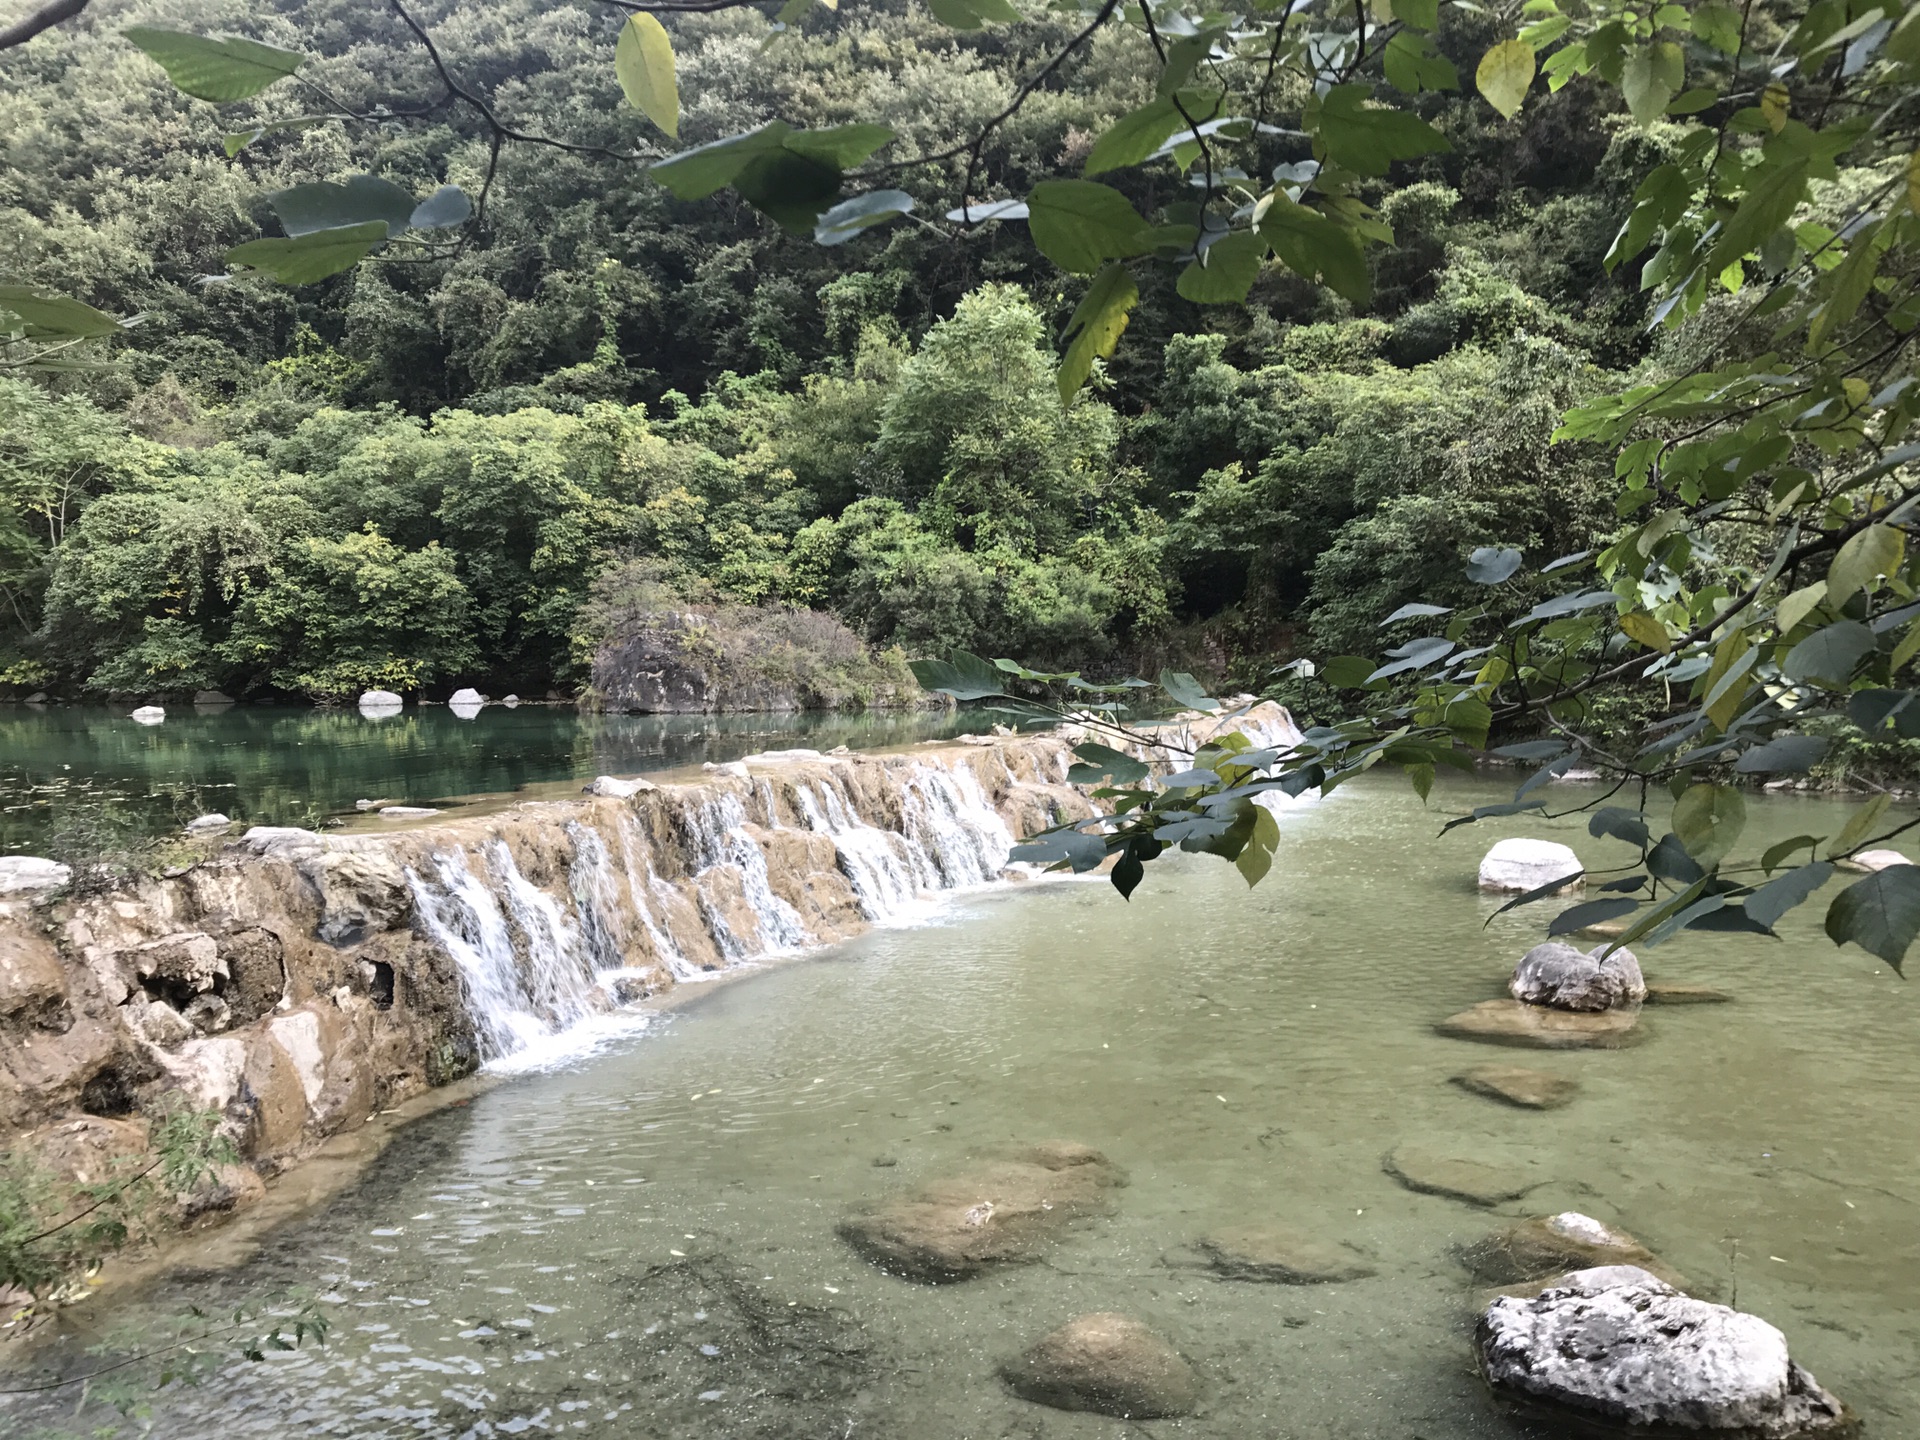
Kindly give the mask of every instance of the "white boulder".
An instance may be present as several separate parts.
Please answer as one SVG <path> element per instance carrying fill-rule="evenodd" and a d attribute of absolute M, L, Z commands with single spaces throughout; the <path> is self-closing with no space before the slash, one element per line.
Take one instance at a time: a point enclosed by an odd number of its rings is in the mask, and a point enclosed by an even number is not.
<path fill-rule="evenodd" d="M 1531 1299 L 1495 1298 L 1478 1323 L 1474 1341 L 1483 1372 L 1492 1387 L 1564 1410 L 1569 1418 L 1664 1433 L 1727 1434 L 1745 1440 L 1786 1440 L 1841 1432 L 1851 1423 L 1840 1402 L 1791 1359 L 1784 1335 L 1761 1318 L 1687 1296 L 1638 1266 L 1614 1265 L 1571 1272 Z"/>
<path fill-rule="evenodd" d="M 131 711 L 130 718 L 139 723 L 149 725 L 163 723 L 166 713 L 163 707 L 155 705 L 146 705 Z"/>
<path fill-rule="evenodd" d="M 1863 870 L 1871 873 L 1902 865 L 1910 865 L 1914 863 L 1901 852 L 1890 849 L 1876 849 L 1859 852 L 1850 857 L 1846 868 Z"/>
<path fill-rule="evenodd" d="M 68 866 L 49 859 L 27 856 L 0 856 L 0 896 L 29 896 L 62 888 L 70 882 L 72 872 Z"/>
<path fill-rule="evenodd" d="M 657 786 L 644 778 L 624 779 L 603 775 L 596 778 L 583 788 L 583 793 L 596 796 L 612 798 L 628 798 L 638 793 L 655 790 Z"/>
<path fill-rule="evenodd" d="M 457 690 L 449 697 L 448 704 L 452 706 L 462 706 L 466 705 L 479 706 L 486 704 L 486 698 L 473 688 L 462 688 Z"/>
<path fill-rule="evenodd" d="M 515 708 L 521 703 L 520 698 L 515 694 L 510 694 L 505 697 L 501 703 L 508 708 Z"/>
<path fill-rule="evenodd" d="M 1519 961 L 1508 986 L 1514 1000 L 1566 1010 L 1590 1012 L 1637 1005 L 1646 999 L 1646 985 L 1637 959 L 1629 949 L 1616 948 L 1608 955 L 1604 944 L 1586 953 L 1564 942 L 1550 941 L 1533 947 Z"/>
<path fill-rule="evenodd" d="M 1510 837 L 1495 844 L 1483 859 L 1478 872 L 1479 887 L 1482 891 L 1521 893 L 1532 891 L 1563 877 L 1569 882 L 1564 888 L 1571 889 L 1581 884 L 1577 877 L 1584 868 L 1575 853 L 1567 846 L 1553 842 Z"/>
<path fill-rule="evenodd" d="M 429 817 L 442 813 L 438 808 L 401 805 L 389 805 L 381 807 L 378 813 L 383 819 L 400 820 Z"/>
<path fill-rule="evenodd" d="M 384 712 L 401 709 L 404 702 L 401 696 L 391 691 L 374 689 L 366 691 L 359 696 L 357 704 L 362 711 Z"/>
<path fill-rule="evenodd" d="M 229 817 L 223 814 L 215 812 L 201 815 L 188 822 L 185 827 L 185 833 L 191 836 L 198 836 L 226 832 L 233 823 Z"/>

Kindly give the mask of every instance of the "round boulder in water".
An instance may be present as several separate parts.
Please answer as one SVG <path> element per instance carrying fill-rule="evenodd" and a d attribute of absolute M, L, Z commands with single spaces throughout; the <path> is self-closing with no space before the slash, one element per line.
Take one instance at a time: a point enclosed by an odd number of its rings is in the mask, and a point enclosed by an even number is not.
<path fill-rule="evenodd" d="M 1580 885 L 1581 862 L 1570 848 L 1559 843 L 1511 837 L 1495 844 L 1483 859 L 1477 873 L 1480 890 L 1499 893 L 1523 893 L 1533 891 L 1562 878 L 1567 882 L 1561 889 L 1572 889 Z"/>
<path fill-rule="evenodd" d="M 1508 1065 L 1481 1065 L 1452 1076 L 1454 1083 L 1473 1093 L 1522 1108 L 1535 1109 L 1554 1109 L 1570 1103 L 1579 1089 L 1577 1081 L 1532 1068 Z"/>
<path fill-rule="evenodd" d="M 1734 1440 L 1795 1440 L 1851 1434 L 1856 1427 L 1842 1404 L 1791 1358 L 1782 1332 L 1758 1317 L 1687 1296 L 1639 1266 L 1611 1265 L 1570 1273 L 1532 1298 L 1499 1297 L 1491 1303 L 1476 1326 L 1475 1345 L 1483 1373 L 1495 1392 L 1569 1420 L 1631 1428 L 1629 1433 L 1678 1434 Z"/>
<path fill-rule="evenodd" d="M 480 706 L 486 704 L 486 697 L 473 688 L 464 687 L 453 692 L 448 701 L 449 706 Z"/>
<path fill-rule="evenodd" d="M 1531 948 L 1519 961 L 1508 985 L 1513 998 L 1525 1003 L 1578 1012 L 1595 1012 L 1641 1004 L 1646 999 L 1647 989 L 1636 956 L 1622 946 L 1608 952 L 1604 944 L 1587 953 L 1563 942 L 1549 941 Z"/>
<path fill-rule="evenodd" d="M 1199 1399 L 1199 1381 L 1190 1365 L 1171 1344 L 1135 1318 L 1103 1311 L 1081 1316 L 1043 1337 L 1019 1358 L 1002 1367 L 1002 1376 L 1011 1390 L 1022 1398 L 1059 1409 L 1091 1412 L 1129 1419 L 1171 1418 L 1191 1413 Z"/>
<path fill-rule="evenodd" d="M 358 699 L 358 708 L 365 712 L 383 713 L 398 710 L 404 705 L 402 697 L 396 693 L 385 690 L 374 689 L 363 692 Z"/>
<path fill-rule="evenodd" d="M 185 833 L 190 836 L 199 836 L 222 833 L 228 830 L 233 823 L 228 816 L 218 813 L 207 813 L 190 820 L 185 827 Z"/>
<path fill-rule="evenodd" d="M 138 708 L 131 712 L 130 718 L 138 723 L 150 725 L 162 723 L 165 719 L 166 713 L 163 707 L 156 705 L 146 705 Z"/>
<path fill-rule="evenodd" d="M 596 778 L 583 787 L 583 793 L 595 796 L 611 798 L 629 798 L 636 794 L 657 789 L 656 785 L 643 778 L 624 779 L 603 775 Z"/>
<path fill-rule="evenodd" d="M 1461 1258 L 1476 1277 L 1490 1285 L 1514 1285 L 1561 1276 L 1571 1271 L 1618 1265 L 1636 1266 L 1675 1287 L 1684 1283 L 1633 1236 L 1586 1215 L 1572 1211 L 1532 1218 L 1488 1236 L 1461 1251 Z"/>

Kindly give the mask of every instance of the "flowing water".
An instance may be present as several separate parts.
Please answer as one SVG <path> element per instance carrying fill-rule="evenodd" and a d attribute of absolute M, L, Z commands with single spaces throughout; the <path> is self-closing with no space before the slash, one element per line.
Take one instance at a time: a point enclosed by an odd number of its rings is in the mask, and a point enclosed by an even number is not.
<path fill-rule="evenodd" d="M 394 715 L 282 705 L 172 706 L 162 724 L 146 725 L 130 719 L 128 707 L 0 704 L 0 854 L 43 853 L 48 831 L 69 810 L 104 806 L 133 828 L 161 834 L 203 813 L 220 812 L 246 824 L 311 824 L 316 817 L 352 813 L 359 798 L 434 806 L 544 782 L 641 773 L 730 760 L 777 745 L 884 747 L 957 732 L 981 719 L 948 711 L 859 714 L 656 716 L 584 714 L 562 705 L 488 706 L 471 716 L 440 706 L 410 706 Z"/>
<path fill-rule="evenodd" d="M 1103 882 L 1009 885 L 960 893 L 931 915 L 723 984 L 576 1060 L 509 1080 L 405 1131 L 353 1192 L 277 1233 L 239 1270 L 176 1276 L 142 1303 L 213 1311 L 303 1290 L 332 1316 L 331 1340 L 150 1397 L 152 1434 L 165 1437 L 582 1435 L 788 1439 L 1069 1440 L 1155 1434 L 1307 1440 L 1543 1440 L 1562 1431 L 1505 1418 L 1473 1375 L 1466 1335 L 1478 1289 L 1455 1251 L 1518 1217 L 1574 1209 L 1629 1230 L 1695 1285 L 1781 1326 L 1798 1358 L 1888 1440 L 1920 1434 L 1920 1171 L 1912 1113 L 1920 1067 L 1920 998 L 1881 963 L 1818 935 L 1818 902 L 1782 925 L 1783 940 L 1692 934 L 1642 956 L 1652 978 L 1722 988 L 1732 1004 L 1648 1008 L 1635 1048 L 1572 1053 L 1500 1050 L 1438 1036 L 1433 1022 L 1500 991 L 1513 959 L 1539 936 L 1537 911 L 1504 914 L 1471 887 L 1478 856 L 1502 832 L 1564 839 L 1595 864 L 1617 859 L 1573 818 L 1436 832 L 1445 813 L 1497 796 L 1491 784 L 1441 787 L 1431 811 L 1385 780 L 1285 811 L 1274 872 L 1250 895 L 1229 866 L 1174 856 L 1124 905 Z M 1002 1146 L 1053 1138 L 1096 1145 L 1131 1176 L 1113 1215 L 1074 1228 L 1044 1263 L 937 1288 L 901 1282 L 860 1260 L 834 1233 L 840 1217 Z M 1067 1318 L 1096 1309 L 1130 1312 L 1173 1340 L 1204 1377 L 1205 1405 L 1193 1418 L 1138 1424 L 1045 1409 L 1010 1396 L 996 1367 Z M 888 840 L 814 792 L 810 826 L 834 834 L 861 905 L 894 916 L 931 883 L 964 883 L 998 842 L 977 819 L 935 844 Z M 1213 1279 L 1192 1244 L 1215 1227 L 1272 1219 L 1366 1252 L 1378 1275 L 1328 1286 L 1278 1286 Z M 1381 1168 L 1384 1154 L 1409 1142 L 1502 1161 L 1539 1182 L 1527 1199 L 1488 1210 L 1404 1189 Z M 418 877 L 423 912 L 475 975 L 512 882 L 473 863 Z M 1558 1112 L 1512 1110 L 1462 1091 L 1448 1077 L 1488 1061 L 1530 1065 L 1578 1081 L 1579 1097 Z M 663 884 L 631 845 L 591 856 L 574 893 L 610 886 L 645 916 Z M 1744 850 L 1793 833 L 1832 833 L 1842 807 L 1821 799 L 1756 800 Z M 606 942 L 522 895 L 521 929 L 550 925 L 551 953 L 590 970 Z M 97 1404 L 82 1415 L 15 1412 L 25 1432 L 88 1434 L 115 1416 Z M 512 1015 L 540 1009 L 524 974 L 499 978 L 500 1048 L 513 1049 Z M 930 833 L 965 796 L 920 812 Z"/>

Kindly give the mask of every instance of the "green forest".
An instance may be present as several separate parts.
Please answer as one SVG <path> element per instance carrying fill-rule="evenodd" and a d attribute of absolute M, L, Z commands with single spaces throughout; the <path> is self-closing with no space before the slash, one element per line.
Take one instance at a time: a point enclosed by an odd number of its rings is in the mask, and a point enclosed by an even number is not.
<path fill-rule="evenodd" d="M 426 123 L 292 129 L 225 154 L 234 115 L 185 96 L 119 32 L 130 23 L 246 33 L 316 54 L 312 72 L 357 107 L 431 91 L 424 60 L 388 9 L 328 0 L 263 10 L 207 0 L 164 0 L 93 11 L 0 57 L 1 229 L 9 276 L 138 320 L 93 371 L 0 375 L 0 676 L 15 692 L 134 698 L 196 691 L 334 699 L 368 687 L 574 693 L 595 640 L 593 598 L 637 562 L 686 596 L 831 610 L 868 641 L 918 656 L 961 648 L 1110 673 L 1171 663 L 1258 691 L 1293 654 L 1368 645 L 1378 617 L 1405 601 L 1459 598 L 1461 556 L 1496 541 L 1546 557 L 1580 549 L 1613 528 L 1611 455 L 1550 437 L 1569 404 L 1685 360 L 1693 332 L 1650 337 L 1636 267 L 1601 263 L 1641 180 L 1679 140 L 1679 124 L 1637 125 L 1601 87 L 1573 83 L 1504 121 L 1472 93 L 1422 93 L 1418 106 L 1450 145 L 1366 186 L 1393 243 L 1372 248 L 1359 302 L 1270 264 L 1238 306 L 1183 300 L 1173 264 L 1147 267 L 1124 346 L 1069 403 L 1056 387 L 1056 338 L 1087 287 L 1042 259 L 1017 222 L 958 231 L 916 219 L 829 248 L 790 233 L 732 194 L 682 202 L 630 162 L 524 144 L 503 149 L 480 231 L 449 255 L 378 257 L 313 286 L 227 272 L 223 252 L 271 228 L 270 192 L 301 180 L 374 172 L 424 196 L 444 181 L 479 189 L 489 138 L 457 110 Z M 994 111 L 1079 18 L 957 32 L 914 3 L 813 12 L 771 44 L 757 10 L 672 17 L 687 145 L 779 118 L 809 128 L 876 117 L 924 147 Z M 622 152 L 662 153 L 661 137 L 621 96 L 611 63 L 618 12 L 510 1 L 423 7 L 446 53 L 517 125 Z M 1146 37 L 1106 26 L 985 147 L 980 192 L 1005 193 L 1078 165 L 1099 132 L 1153 94 Z M 1492 16 L 1450 7 L 1438 49 L 1467 73 L 1498 29 Z M 1180 179 L 1147 167 L 1115 182 L 1146 207 Z M 937 215 L 945 177 L 903 175 L 898 181 Z M 1305 153 L 1282 133 L 1258 140 L 1265 167 Z"/>

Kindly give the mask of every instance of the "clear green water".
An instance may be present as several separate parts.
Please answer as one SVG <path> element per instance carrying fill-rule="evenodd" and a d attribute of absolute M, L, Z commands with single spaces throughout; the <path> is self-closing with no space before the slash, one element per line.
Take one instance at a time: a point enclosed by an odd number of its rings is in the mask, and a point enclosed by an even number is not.
<path fill-rule="evenodd" d="M 949 711 L 846 715 L 629 716 L 583 714 L 562 705 L 488 706 L 468 720 L 443 707 L 412 707 L 386 719 L 363 716 L 358 710 L 284 706 L 170 707 L 165 722 L 149 726 L 130 720 L 127 707 L 40 706 L 0 705 L 0 853 L 36 853 L 62 810 L 101 804 L 145 833 L 166 832 L 201 814 L 218 811 L 246 824 L 310 824 L 329 815 L 352 812 L 358 798 L 446 806 L 462 797 L 608 773 L 624 775 L 729 760 L 763 749 L 792 745 L 869 747 L 901 744 L 966 728 L 966 718 Z"/>
<path fill-rule="evenodd" d="M 1782 941 L 1694 935 L 1643 956 L 1652 977 L 1731 991 L 1733 1005 L 1648 1009 L 1644 1044 L 1621 1051 L 1554 1054 L 1484 1047 L 1435 1035 L 1434 1021 L 1500 991 L 1511 962 L 1539 932 L 1471 888 L 1477 858 L 1500 833 L 1541 833 L 1605 860 L 1576 820 L 1434 837 L 1445 810 L 1495 795 L 1491 786 L 1437 791 L 1435 812 L 1383 782 L 1290 813 L 1274 874 L 1250 896 L 1230 868 L 1193 857 L 1156 870 L 1129 906 L 1102 884 L 1031 885 L 960 899 L 926 928 L 887 931 L 726 985 L 568 1069 L 514 1080 L 410 1129 L 350 1196 L 280 1232 L 239 1272 L 177 1278 L 152 1303 L 218 1309 L 289 1286 L 320 1294 L 337 1327 L 328 1347 L 245 1366 L 152 1401 L 155 1436 L 602 1436 L 1078 1440 L 1151 1434 L 1302 1440 L 1545 1440 L 1562 1432 L 1503 1419 L 1471 1372 L 1467 1334 L 1476 1286 L 1453 1252 L 1518 1216 L 1577 1209 L 1629 1230 L 1701 1287 L 1779 1324 L 1800 1360 L 1889 1440 L 1920 1435 L 1920 1171 L 1913 1108 L 1920 1071 L 1920 997 L 1872 958 L 1818 938 L 1815 913 L 1795 917 Z M 871 1269 L 834 1237 L 840 1216 L 996 1145 L 1056 1137 L 1097 1145 L 1131 1173 L 1114 1215 L 1077 1229 L 1044 1264 L 932 1289 Z M 1205 1409 L 1188 1420 L 1135 1424 L 1050 1410 L 1010 1397 L 994 1374 L 1001 1361 L 1076 1313 L 1112 1309 L 1134 1313 L 1175 1341 L 1205 1377 Z M 1377 1278 L 1310 1288 L 1219 1282 L 1197 1265 L 1190 1243 L 1217 1225 L 1272 1217 L 1376 1255 Z M 1511 1161 L 1542 1182 L 1527 1200 L 1488 1211 L 1403 1189 L 1380 1168 L 1384 1153 L 1410 1140 Z M 1447 1077 L 1486 1060 L 1528 1064 L 1576 1079 L 1583 1093 L 1564 1111 L 1521 1112 L 1461 1092 Z M 1819 799 L 1756 802 L 1750 840 L 1832 829 L 1840 807 Z M 111 1411 L 57 1421 L 79 1434 Z"/>

